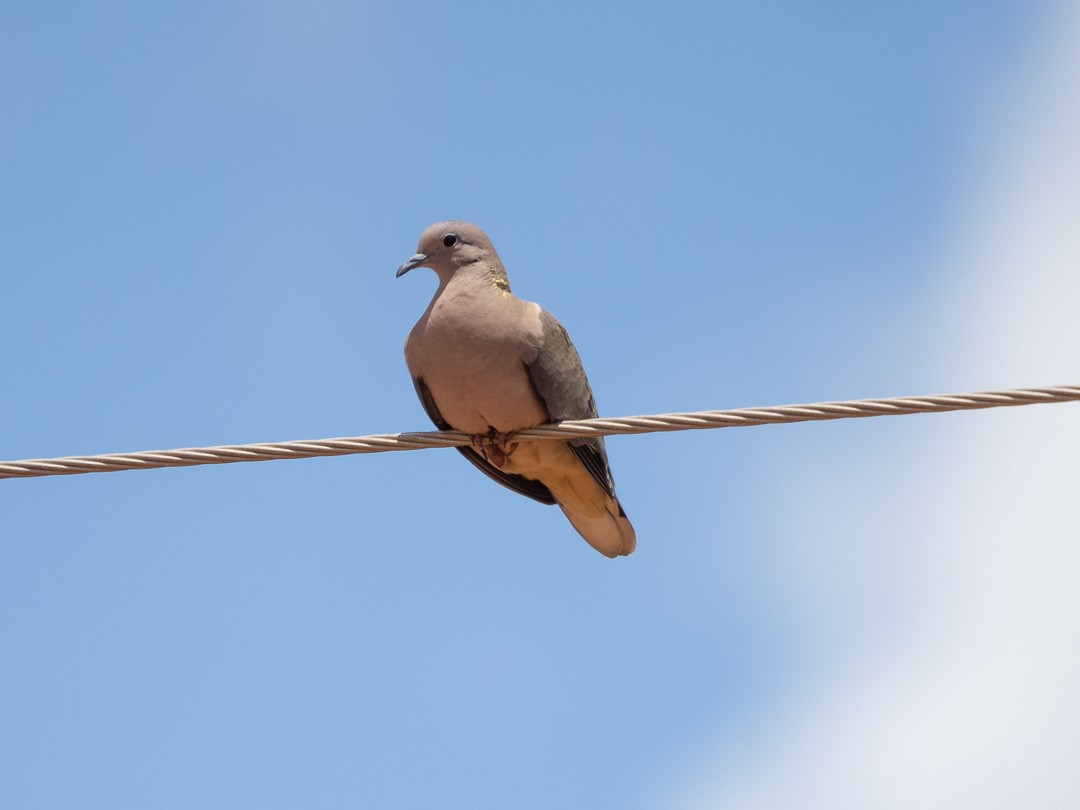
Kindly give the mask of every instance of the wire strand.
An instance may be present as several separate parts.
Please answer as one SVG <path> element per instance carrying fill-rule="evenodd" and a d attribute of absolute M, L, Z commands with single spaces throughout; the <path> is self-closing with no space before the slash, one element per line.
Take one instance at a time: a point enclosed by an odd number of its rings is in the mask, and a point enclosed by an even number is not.
<path fill-rule="evenodd" d="M 813 403 L 779 406 L 566 421 L 516 433 L 516 441 L 565 439 L 613 435 L 734 427 L 982 409 L 1000 407 L 1080 401 L 1080 385 L 970 393 Z M 289 459 L 464 446 L 470 443 L 469 435 L 456 431 L 391 434 L 210 447 L 0 462 L 0 478 L 20 478 Z"/>

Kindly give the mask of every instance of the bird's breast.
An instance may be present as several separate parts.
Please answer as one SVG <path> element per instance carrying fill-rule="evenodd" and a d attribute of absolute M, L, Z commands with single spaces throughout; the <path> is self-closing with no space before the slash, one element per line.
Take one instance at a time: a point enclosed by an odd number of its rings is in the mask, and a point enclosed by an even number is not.
<path fill-rule="evenodd" d="M 490 290 L 448 290 L 435 300 L 413 330 L 406 344 L 406 358 L 412 374 L 423 378 L 444 420 L 456 429 L 471 433 L 485 433 L 492 427 L 502 432 L 526 429 L 547 421 L 547 412 L 538 399 L 527 371 L 527 364 L 535 358 L 540 334 L 539 317 L 529 309 L 536 306 Z"/>

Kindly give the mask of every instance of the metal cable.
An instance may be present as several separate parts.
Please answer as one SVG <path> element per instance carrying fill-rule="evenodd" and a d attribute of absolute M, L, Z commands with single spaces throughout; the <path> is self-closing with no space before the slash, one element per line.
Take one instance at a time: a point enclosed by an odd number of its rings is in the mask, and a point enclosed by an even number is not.
<path fill-rule="evenodd" d="M 515 440 L 549 440 L 597 436 L 716 428 L 953 411 L 1063 402 L 1080 400 L 1080 385 L 972 393 L 801 404 L 794 405 L 567 421 L 518 432 Z M 470 436 L 457 431 L 388 434 L 259 444 L 236 445 L 0 462 L 0 478 L 17 478 L 288 459 L 460 446 L 470 444 Z"/>

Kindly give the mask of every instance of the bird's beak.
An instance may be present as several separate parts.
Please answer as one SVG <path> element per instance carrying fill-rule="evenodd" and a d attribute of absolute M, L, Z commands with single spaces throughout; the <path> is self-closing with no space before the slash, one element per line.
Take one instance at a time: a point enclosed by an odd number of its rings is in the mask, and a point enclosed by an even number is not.
<path fill-rule="evenodd" d="M 424 265 L 428 258 L 426 254 L 421 253 L 417 253 L 400 266 L 397 271 L 395 277 L 400 277 L 411 270 Z"/>

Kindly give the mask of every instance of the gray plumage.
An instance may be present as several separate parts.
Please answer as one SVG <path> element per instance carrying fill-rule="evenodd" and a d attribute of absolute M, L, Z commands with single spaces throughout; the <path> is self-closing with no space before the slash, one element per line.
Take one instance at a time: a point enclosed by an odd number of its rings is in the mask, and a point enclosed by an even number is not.
<path fill-rule="evenodd" d="M 610 557 L 630 554 L 636 546 L 636 534 L 617 499 L 602 438 L 514 443 L 513 433 L 553 421 L 595 417 L 597 413 L 593 395 L 578 355 L 561 323 L 538 305 L 513 296 L 505 270 L 489 239 L 480 228 L 463 221 L 446 221 L 428 227 L 420 237 L 418 252 L 398 269 L 398 277 L 419 266 L 433 268 L 440 281 L 434 297 L 404 344 L 406 361 L 424 410 L 439 429 L 458 429 L 473 436 L 473 446 L 458 449 L 475 466 L 502 485 L 544 504 L 558 504 L 577 531 L 598 551 Z"/>

